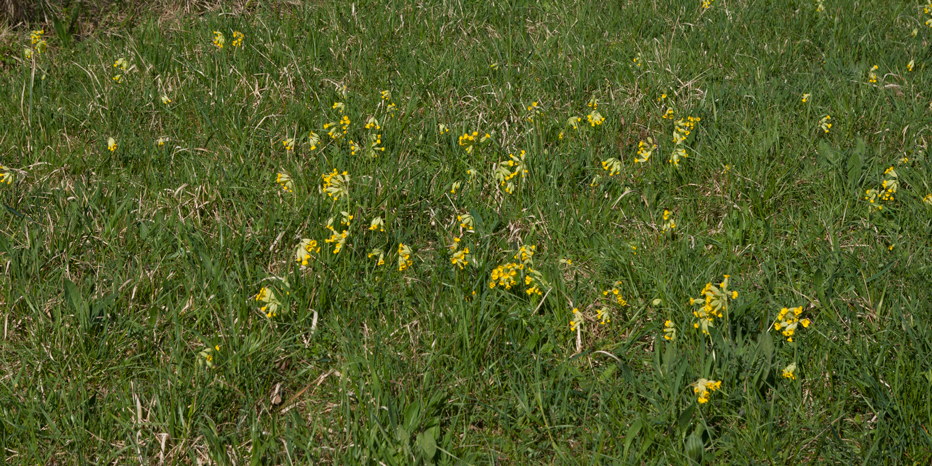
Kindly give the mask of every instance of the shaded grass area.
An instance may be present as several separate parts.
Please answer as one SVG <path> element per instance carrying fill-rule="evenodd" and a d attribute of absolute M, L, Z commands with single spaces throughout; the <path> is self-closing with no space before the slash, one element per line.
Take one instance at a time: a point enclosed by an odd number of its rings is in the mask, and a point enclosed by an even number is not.
<path fill-rule="evenodd" d="M 398 2 L 258 5 L 249 15 L 215 12 L 168 23 L 153 17 L 67 45 L 49 34 L 47 51 L 24 60 L 18 50 L 31 45 L 24 30 L 0 85 L 0 119 L 10 122 L 0 141 L 0 162 L 16 179 L 0 191 L 3 331 L 0 440 L 8 463 L 216 462 L 377 464 L 446 463 L 875 463 L 930 462 L 930 248 L 929 101 L 929 14 L 910 2 L 862 2 L 854 6 L 785 1 L 702 2 Z M 738 296 L 706 337 L 697 330 L 690 299 L 727 273 Z M 537 252 L 526 267 L 540 272 L 542 294 L 488 286 L 492 271 L 532 244 Z M 800 306 L 813 323 L 790 342 L 772 327 L 781 308 Z M 689 156 L 672 168 L 674 120 L 662 117 L 669 108 L 677 118 L 700 117 L 684 145 Z M 335 169 L 350 174 L 349 197 L 334 201 L 320 192 L 321 176 Z M 525 149 L 527 169 L 508 194 L 492 174 Z M 900 189 L 879 211 L 864 199 L 866 190 L 879 188 L 893 166 Z M 699 404 L 691 384 L 701 377 L 723 382 L 708 403 Z M 294 262 L 294 248 L 305 237 L 321 245 L 306 268 Z M 274 289 L 282 308 L 270 319 L 255 298 L 263 287 Z M 449 260 L 454 236 L 470 250 L 471 264 L 462 270 Z M 376 134 L 385 150 L 374 159 L 350 147 Z M 491 139 L 468 153 L 456 138 L 474 131 Z M 345 248 L 335 255 L 326 224 L 349 233 Z M 640 140 L 659 145 L 648 163 L 634 163 Z M 412 267 L 398 271 L 398 243 L 412 247 Z M 333 141 L 326 132 L 345 115 L 350 120 L 345 137 Z M 622 172 L 610 177 L 600 162 L 619 158 Z M 574 307 L 584 316 L 579 334 L 568 330 Z M 295 179 L 292 193 L 275 184 L 277 172 Z M 367 229 L 375 216 L 385 219 L 385 233 Z M 678 329 L 674 341 L 663 339 L 667 319 Z M 458 215 L 475 219 L 474 232 L 464 232 Z M 589 126 L 592 102 L 606 121 Z M 214 30 L 226 35 L 224 49 L 213 46 Z M 245 34 L 243 47 L 232 47 L 233 30 Z M 780 376 L 795 361 L 796 381 Z M 615 287 L 626 305 L 602 293 Z M 386 264 L 378 267 L 372 249 L 382 250 Z M 667 209 L 677 226 L 664 233 Z M 597 309 L 612 317 L 602 326 Z M 818 126 L 830 114 L 829 132 Z M 371 116 L 380 130 L 364 127 Z"/>

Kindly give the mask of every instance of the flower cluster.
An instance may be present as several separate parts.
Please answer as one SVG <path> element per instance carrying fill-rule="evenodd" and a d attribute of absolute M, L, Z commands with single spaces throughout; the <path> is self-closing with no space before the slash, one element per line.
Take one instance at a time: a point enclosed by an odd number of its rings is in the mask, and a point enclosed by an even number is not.
<path fill-rule="evenodd" d="M 381 248 L 374 248 L 368 255 L 367 257 L 370 258 L 374 257 L 378 257 L 377 266 L 385 265 L 384 264 L 384 253 Z"/>
<path fill-rule="evenodd" d="M 509 160 L 505 163 L 498 164 L 493 175 L 495 180 L 503 187 L 508 194 L 513 193 L 516 185 L 512 179 L 520 174 L 523 180 L 528 172 L 526 161 L 526 153 L 523 149 L 517 156 L 513 154 L 509 154 Z"/>
<path fill-rule="evenodd" d="M 540 114 L 542 110 L 538 105 L 538 102 L 534 101 L 531 105 L 527 106 L 528 115 L 525 119 L 529 122 L 533 122 L 535 117 Z"/>
<path fill-rule="evenodd" d="M 327 193 L 328 196 L 335 201 L 343 197 L 348 197 L 348 193 L 350 177 L 346 171 L 341 174 L 335 169 L 330 173 L 324 174 L 322 175 L 323 181 L 322 191 Z"/>
<path fill-rule="evenodd" d="M 292 178 L 288 174 L 284 173 L 278 173 L 277 176 L 276 182 L 282 187 L 283 191 L 288 192 L 293 192 L 294 184 Z"/>
<path fill-rule="evenodd" d="M 108 150 L 112 152 L 115 152 L 117 148 L 117 144 L 114 138 L 110 137 L 108 139 Z"/>
<path fill-rule="evenodd" d="M 638 148 L 635 160 L 636 163 L 646 163 L 650 158 L 657 146 L 651 138 L 647 138 L 646 142 L 642 140 L 638 142 Z"/>
<path fill-rule="evenodd" d="M 883 180 L 880 189 L 870 189 L 866 190 L 866 195 L 864 199 L 869 201 L 871 207 L 881 211 L 883 207 L 879 201 L 891 202 L 895 200 L 895 195 L 899 186 L 898 175 L 892 166 L 885 170 Z"/>
<path fill-rule="evenodd" d="M 477 131 L 470 133 L 465 133 L 458 138 L 458 144 L 463 147 L 467 153 L 472 153 L 477 144 L 483 145 L 487 143 L 491 140 L 491 136 L 488 132 L 480 138 Z"/>
<path fill-rule="evenodd" d="M 807 93 L 806 93 L 802 95 L 801 100 L 803 104 L 808 103 L 808 102 L 811 98 L 811 94 Z"/>
<path fill-rule="evenodd" d="M 303 266 L 307 266 L 312 253 L 319 253 L 321 249 L 316 240 L 303 238 L 295 249 L 295 260 Z"/>
<path fill-rule="evenodd" d="M 799 316 L 802 312 L 802 306 L 794 308 L 782 308 L 774 324 L 774 329 L 782 332 L 783 336 L 787 337 L 787 342 L 792 342 L 795 332 L 799 325 L 806 329 L 811 323 L 808 319 L 800 319 Z"/>
<path fill-rule="evenodd" d="M 584 319 L 578 308 L 573 308 L 572 311 L 573 316 L 569 324 L 571 331 L 578 331 L 581 327 Z"/>
<path fill-rule="evenodd" d="M 281 302 L 277 298 L 273 290 L 264 286 L 256 296 L 256 301 L 264 304 L 259 308 L 265 314 L 268 319 L 276 316 L 281 306 Z"/>
<path fill-rule="evenodd" d="M 33 30 L 30 35 L 30 41 L 33 48 L 31 49 L 28 48 L 24 50 L 24 54 L 27 59 L 31 59 L 34 51 L 38 55 L 44 53 L 48 46 L 47 42 L 44 40 L 43 35 L 45 34 L 44 29 L 40 30 Z"/>
<path fill-rule="evenodd" d="M 604 171 L 609 171 L 609 177 L 613 176 L 621 172 L 621 162 L 616 158 L 609 158 L 609 159 L 602 161 L 602 167 Z"/>
<path fill-rule="evenodd" d="M 700 329 L 704 335 L 709 335 L 708 329 L 713 326 L 715 318 L 724 318 L 724 314 L 727 313 L 729 300 L 736 299 L 738 295 L 737 291 L 728 291 L 729 275 L 724 275 L 724 279 L 718 286 L 714 286 L 711 282 L 707 283 L 701 293 L 703 298 L 690 298 L 689 305 L 701 304 L 701 307 L 693 312 L 698 321 L 694 324 L 694 328 Z"/>
<path fill-rule="evenodd" d="M 243 43 L 244 36 L 241 32 L 237 31 L 233 31 L 233 38 L 232 45 L 233 47 L 238 48 L 242 46 L 242 41 Z"/>
<path fill-rule="evenodd" d="M 795 372 L 797 368 L 796 363 L 791 363 L 782 370 L 782 376 L 786 378 L 791 380 L 795 380 L 796 378 Z"/>
<path fill-rule="evenodd" d="M 831 118 L 830 115 L 826 115 L 820 120 L 819 124 L 819 128 L 823 130 L 825 132 L 823 133 L 828 133 L 832 126 L 832 123 L 830 123 Z"/>
<path fill-rule="evenodd" d="M 611 293 L 612 299 L 616 300 L 616 303 L 622 306 L 627 305 L 627 301 L 623 297 L 619 289 L 622 284 L 620 281 L 616 281 L 613 286 L 610 290 L 606 290 L 602 292 L 603 296 L 608 297 Z"/>
<path fill-rule="evenodd" d="M 380 217 L 375 217 L 370 223 L 369 231 L 378 231 L 383 232 L 385 231 L 384 226 L 384 220 Z"/>
<path fill-rule="evenodd" d="M 675 122 L 673 135 L 674 149 L 668 162 L 673 164 L 674 166 L 678 166 L 679 160 L 688 156 L 685 150 L 684 144 L 687 138 L 691 133 L 696 123 L 702 119 L 698 117 L 689 116 L 685 119 L 680 119 Z"/>
<path fill-rule="evenodd" d="M 694 393 L 698 395 L 698 403 L 702 404 L 708 402 L 709 400 L 710 393 L 718 390 L 721 386 L 721 381 L 710 380 L 705 378 L 701 378 L 693 384 L 694 388 Z"/>
<path fill-rule="evenodd" d="M 225 43 L 225 37 L 223 33 L 219 31 L 213 31 L 214 37 L 212 42 L 218 49 L 222 49 L 224 47 Z"/>
<path fill-rule="evenodd" d="M 593 110 L 587 115 L 587 120 L 591 127 L 599 126 L 603 123 L 605 119 L 597 110 L 598 105 L 597 101 L 594 97 L 590 99 L 587 105 Z"/>
<path fill-rule="evenodd" d="M 402 243 L 399 243 L 398 248 L 398 263 L 399 271 L 403 271 L 410 267 L 414 263 L 410 258 L 411 251 L 410 247 L 407 246 Z"/>
<path fill-rule="evenodd" d="M 665 209 L 663 213 L 663 219 L 664 223 L 662 231 L 664 233 L 671 232 L 676 228 L 676 224 L 672 216 L 670 211 Z"/>
<path fill-rule="evenodd" d="M 665 320 L 663 331 L 664 335 L 664 339 L 671 341 L 675 340 L 676 336 L 676 329 L 674 325 L 671 320 Z"/>
<path fill-rule="evenodd" d="M 460 245 L 460 238 L 454 236 L 453 243 L 451 246 L 451 263 L 456 266 L 462 269 L 468 264 L 469 254 L 469 247 L 464 247 L 463 249 L 459 249 Z"/>
<path fill-rule="evenodd" d="M 878 77 L 876 73 L 875 73 L 877 69 L 878 70 L 879 66 L 875 65 L 868 71 L 868 81 L 871 83 L 876 83 L 878 79 Z"/>
<path fill-rule="evenodd" d="M 14 175 L 8 166 L 7 167 L 0 165 L 0 184 L 6 184 L 11 185 L 14 179 Z"/>
<path fill-rule="evenodd" d="M 516 276 L 521 269 L 523 269 L 523 265 L 514 263 L 506 263 L 495 268 L 492 272 L 488 288 L 493 289 L 497 286 L 503 287 L 510 290 L 517 282 Z"/>

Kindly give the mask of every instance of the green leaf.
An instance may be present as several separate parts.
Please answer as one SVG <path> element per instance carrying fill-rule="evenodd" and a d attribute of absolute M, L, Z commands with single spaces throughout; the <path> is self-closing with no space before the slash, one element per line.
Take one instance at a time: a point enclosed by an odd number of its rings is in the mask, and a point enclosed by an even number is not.
<path fill-rule="evenodd" d="M 625 437 L 625 442 L 624 447 L 623 458 L 627 459 L 629 449 L 634 439 L 637 435 L 643 426 L 641 419 L 637 419 L 629 428 L 627 433 Z"/>

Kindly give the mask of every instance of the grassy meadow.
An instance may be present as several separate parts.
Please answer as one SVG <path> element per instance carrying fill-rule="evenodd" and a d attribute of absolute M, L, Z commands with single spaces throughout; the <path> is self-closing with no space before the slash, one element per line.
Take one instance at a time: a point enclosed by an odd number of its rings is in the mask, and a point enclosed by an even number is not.
<path fill-rule="evenodd" d="M 0 453 L 5 464 L 664 464 L 931 464 L 932 449 L 932 6 L 913 1 L 776 0 L 534 1 L 401 0 L 337 2 L 240 2 L 208 9 L 157 9 L 110 19 L 78 35 L 65 18 L 20 25 L 0 33 L 0 312 Z"/>

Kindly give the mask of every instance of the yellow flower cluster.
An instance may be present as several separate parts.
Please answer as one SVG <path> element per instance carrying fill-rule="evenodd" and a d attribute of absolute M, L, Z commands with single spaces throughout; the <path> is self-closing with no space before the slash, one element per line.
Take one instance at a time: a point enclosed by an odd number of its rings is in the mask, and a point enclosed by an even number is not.
<path fill-rule="evenodd" d="M 33 49 L 25 49 L 24 54 L 27 59 L 31 59 L 33 54 L 33 50 L 34 50 L 36 54 L 40 55 L 46 51 L 48 44 L 43 38 L 44 33 L 44 29 L 42 30 L 33 30 L 30 35 L 31 43 Z"/>
<path fill-rule="evenodd" d="M 384 220 L 380 217 L 375 217 L 370 223 L 369 231 L 377 231 L 384 232 Z"/>
<path fill-rule="evenodd" d="M 811 94 L 807 93 L 805 94 L 803 94 L 801 99 L 802 103 L 806 103 L 810 100 L 811 96 Z"/>
<path fill-rule="evenodd" d="M 398 259 L 399 271 L 403 271 L 410 267 L 414 263 L 410 258 L 411 251 L 410 247 L 407 246 L 402 243 L 399 243 L 398 248 Z"/>
<path fill-rule="evenodd" d="M 675 340 L 676 336 L 676 329 L 674 325 L 670 319 L 665 321 L 663 331 L 664 335 L 664 339 L 671 341 Z"/>
<path fill-rule="evenodd" d="M 348 172 L 344 171 L 340 175 L 335 168 L 331 173 L 323 174 L 323 185 L 322 190 L 327 193 L 328 196 L 335 201 L 343 197 L 348 197 L 348 191 L 350 178 Z"/>
<path fill-rule="evenodd" d="M 295 260 L 303 266 L 307 266 L 312 253 L 319 253 L 321 248 L 318 245 L 317 241 L 312 239 L 305 239 L 307 238 L 301 240 L 295 250 Z"/>
<path fill-rule="evenodd" d="M 243 42 L 244 36 L 241 32 L 237 31 L 233 31 L 233 37 L 232 46 L 236 48 L 241 47 Z"/>
<path fill-rule="evenodd" d="M 871 83 L 876 83 L 878 79 L 878 75 L 874 72 L 879 68 L 876 64 L 868 71 L 868 81 Z"/>
<path fill-rule="evenodd" d="M 706 9 L 710 8 L 711 5 L 713 0 L 702 0 L 701 4 L 704 9 Z"/>
<path fill-rule="evenodd" d="M 883 206 L 877 201 L 884 201 L 891 202 L 895 200 L 895 195 L 899 186 L 898 179 L 898 175 L 892 166 L 884 171 L 884 178 L 880 189 L 870 189 L 866 190 L 866 195 L 864 199 L 869 201 L 872 207 L 878 210 L 882 210 Z"/>
<path fill-rule="evenodd" d="M 490 289 L 500 286 L 509 289 L 517 283 L 516 277 L 519 270 L 523 269 L 523 265 L 514 263 L 507 263 L 497 267 L 492 271 L 489 286 Z"/>
<path fill-rule="evenodd" d="M 513 154 L 509 154 L 509 160 L 505 163 L 501 163 L 497 166 L 493 175 L 495 180 L 503 187 L 508 194 L 513 193 L 516 184 L 511 180 L 520 174 L 523 180 L 528 172 L 526 161 L 526 153 L 523 149 L 517 156 Z"/>
<path fill-rule="evenodd" d="M 806 329 L 811 323 L 808 319 L 799 319 L 799 316 L 802 312 L 802 306 L 794 308 L 782 308 L 774 325 L 774 329 L 782 332 L 783 336 L 787 337 L 787 341 L 792 342 L 795 332 L 799 325 Z"/>
<path fill-rule="evenodd" d="M 785 367 L 782 372 L 782 376 L 786 378 L 791 380 L 795 380 L 796 378 L 795 372 L 797 368 L 796 363 L 792 363 Z"/>
<path fill-rule="evenodd" d="M 225 44 L 225 37 L 222 32 L 218 31 L 213 31 L 214 36 L 213 40 L 213 44 L 219 49 L 223 48 Z"/>
<path fill-rule="evenodd" d="M 679 160 L 688 156 L 685 150 L 684 144 L 686 139 L 691 133 L 696 123 L 702 120 L 698 117 L 689 116 L 685 119 L 679 119 L 674 124 L 673 140 L 674 142 L 674 149 L 668 162 L 673 164 L 674 166 L 678 166 Z"/>
<path fill-rule="evenodd" d="M 663 226 L 663 233 L 665 233 L 674 230 L 676 226 L 675 222 L 669 210 L 664 210 L 663 215 L 663 221 L 665 222 Z"/>
<path fill-rule="evenodd" d="M 923 202 L 929 205 L 932 205 L 932 193 L 929 193 L 931 194 L 927 194 L 923 199 Z"/>
<path fill-rule="evenodd" d="M 348 230 L 344 230 L 340 233 L 337 233 L 332 227 L 328 227 L 331 229 L 331 234 L 330 238 L 326 239 L 325 242 L 334 244 L 334 248 L 333 253 L 338 255 L 339 253 L 345 245 L 346 241 L 348 237 Z"/>
<path fill-rule="evenodd" d="M 720 389 L 721 385 L 721 381 L 717 381 L 701 378 L 696 382 L 694 384 L 694 393 L 698 395 L 698 402 L 701 404 L 708 402 L 709 400 L 710 393 Z"/>
<path fill-rule="evenodd" d="M 367 257 L 370 258 L 374 257 L 378 257 L 377 267 L 378 266 L 384 265 L 384 254 L 381 248 L 374 248 L 368 255 Z"/>
<path fill-rule="evenodd" d="M 531 105 L 527 106 L 528 115 L 526 118 L 528 122 L 533 122 L 535 117 L 541 113 L 541 109 L 538 105 L 538 102 L 534 101 Z"/>
<path fill-rule="evenodd" d="M 729 300 L 736 299 L 738 295 L 737 291 L 729 291 L 728 288 L 729 275 L 724 275 L 724 280 L 717 286 L 712 285 L 711 282 L 707 283 L 701 293 L 703 298 L 690 298 L 689 305 L 701 304 L 701 307 L 693 312 L 698 321 L 694 324 L 694 328 L 701 329 L 703 334 L 708 335 L 708 329 L 714 325 L 714 318 L 724 318 L 724 314 L 727 313 Z"/>
<path fill-rule="evenodd" d="M 582 315 L 577 308 L 573 308 L 572 311 L 573 317 L 570 322 L 570 328 L 572 331 L 576 331 L 581 328 L 584 319 Z"/>
<path fill-rule="evenodd" d="M 491 135 L 487 132 L 483 137 L 479 137 L 479 132 L 475 131 L 471 133 L 465 133 L 458 138 L 458 144 L 463 147 L 467 153 L 471 153 L 477 144 L 485 144 L 491 140 Z"/>
<path fill-rule="evenodd" d="M 627 305 L 627 301 L 623 298 L 619 288 L 623 283 L 619 281 L 616 281 L 613 286 L 612 289 L 603 291 L 603 296 L 607 297 L 611 294 L 616 303 L 622 306 Z"/>
<path fill-rule="evenodd" d="M 820 120 L 819 124 L 819 128 L 823 130 L 825 132 L 823 133 L 828 133 L 832 126 L 832 123 L 830 123 L 831 118 L 830 115 L 826 115 Z"/>
<path fill-rule="evenodd" d="M 469 213 L 465 213 L 457 216 L 458 221 L 460 222 L 460 226 L 463 230 L 472 232 L 475 226 L 473 217 Z"/>
<path fill-rule="evenodd" d="M 292 178 L 288 174 L 284 173 L 278 173 L 276 181 L 282 187 L 284 192 L 293 192 L 294 184 Z"/>
<path fill-rule="evenodd" d="M 601 309 L 597 310 L 597 318 L 599 321 L 600 325 L 604 325 L 611 322 L 609 313 L 606 307 Z"/>
<path fill-rule="evenodd" d="M 114 152 L 117 148 L 117 144 L 114 138 L 110 137 L 109 139 L 108 137 L 108 150 L 112 152 Z"/>
<path fill-rule="evenodd" d="M 213 368 L 213 352 L 219 352 L 220 348 L 218 344 L 213 347 L 209 347 L 199 352 L 198 355 L 199 359 L 197 360 L 198 365 L 203 365 L 209 368 Z"/>
<path fill-rule="evenodd" d="M 459 249 L 460 238 L 454 238 L 454 243 L 451 247 L 452 252 L 451 261 L 452 264 L 462 269 L 468 264 L 469 254 L 469 247 L 464 247 L 463 249 Z"/>
<path fill-rule="evenodd" d="M 613 176 L 621 172 L 621 162 L 616 158 L 609 158 L 609 159 L 602 161 L 602 167 L 604 171 L 609 171 L 609 177 Z"/>
<path fill-rule="evenodd" d="M 650 158 L 657 146 L 651 138 L 647 138 L 646 142 L 644 141 L 639 141 L 638 146 L 637 154 L 635 160 L 636 163 L 646 163 Z"/>
<path fill-rule="evenodd" d="M 282 141 L 283 146 L 286 151 L 291 151 L 294 149 L 294 145 L 295 143 L 294 138 L 287 138 Z"/>
<path fill-rule="evenodd" d="M 271 318 L 277 316 L 277 313 L 282 303 L 277 298 L 273 290 L 264 286 L 256 296 L 256 301 L 264 304 L 259 308 L 264 314 L 265 312 L 267 318 Z"/>
<path fill-rule="evenodd" d="M 14 174 L 10 171 L 9 167 L 7 167 L 0 165 L 0 184 L 5 183 L 10 185 L 14 179 Z"/>

